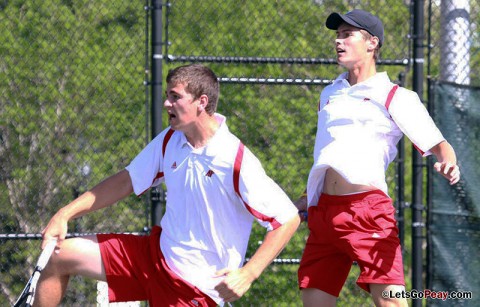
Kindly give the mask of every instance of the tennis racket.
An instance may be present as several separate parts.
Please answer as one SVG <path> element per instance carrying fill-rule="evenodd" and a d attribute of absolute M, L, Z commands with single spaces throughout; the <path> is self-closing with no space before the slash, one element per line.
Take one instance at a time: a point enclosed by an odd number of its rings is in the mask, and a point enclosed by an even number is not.
<path fill-rule="evenodd" d="M 36 287 L 38 281 L 41 273 L 44 268 L 48 262 L 49 259 L 56 245 L 57 241 L 55 240 L 50 240 L 47 244 L 40 255 L 33 273 L 19 297 L 13 306 L 14 307 L 28 307 L 32 306 L 34 299 Z"/>

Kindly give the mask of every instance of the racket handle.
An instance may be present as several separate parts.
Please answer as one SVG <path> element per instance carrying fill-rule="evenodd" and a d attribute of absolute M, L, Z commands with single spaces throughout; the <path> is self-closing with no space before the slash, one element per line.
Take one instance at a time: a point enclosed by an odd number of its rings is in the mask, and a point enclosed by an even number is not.
<path fill-rule="evenodd" d="M 48 262 L 49 259 L 55 248 L 57 241 L 58 240 L 53 240 L 49 241 L 43 250 L 38 260 L 36 269 L 40 271 L 45 267 Z"/>

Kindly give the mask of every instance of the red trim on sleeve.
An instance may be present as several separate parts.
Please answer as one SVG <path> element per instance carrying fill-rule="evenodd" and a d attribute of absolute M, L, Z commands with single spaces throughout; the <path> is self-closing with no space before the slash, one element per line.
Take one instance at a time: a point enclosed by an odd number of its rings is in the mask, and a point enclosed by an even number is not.
<path fill-rule="evenodd" d="M 234 170 L 233 177 L 234 189 L 237 194 L 240 198 L 248 211 L 256 218 L 269 223 L 272 225 L 273 229 L 275 229 L 281 226 L 279 222 L 272 217 L 269 217 L 259 212 L 253 208 L 247 203 L 245 201 L 242 197 L 240 193 L 239 183 L 241 166 L 243 158 L 244 150 L 244 144 L 240 142 L 234 164 Z"/>
<path fill-rule="evenodd" d="M 172 130 L 171 128 L 166 134 L 163 141 L 162 148 L 162 158 L 165 156 L 166 146 L 174 132 L 173 128 Z M 152 184 L 156 180 L 161 178 L 164 177 L 164 172 L 158 172 L 155 178 L 153 179 Z"/>
<path fill-rule="evenodd" d="M 387 97 L 387 99 L 385 105 L 385 106 L 388 112 L 388 110 L 390 105 L 394 95 L 395 95 L 396 90 L 399 88 L 399 85 L 394 85 L 390 91 Z M 420 149 L 417 145 L 413 144 L 414 147 L 422 156 L 426 153 Z"/>
<path fill-rule="evenodd" d="M 422 156 L 426 153 L 420 149 L 417 145 L 413 144 L 414 147 Z"/>
<path fill-rule="evenodd" d="M 243 158 L 244 148 L 244 144 L 240 142 L 237 152 L 234 164 L 234 172 L 233 176 L 234 186 L 235 191 L 241 198 L 239 187 L 239 183 L 240 171 Z"/>
<path fill-rule="evenodd" d="M 155 180 L 159 179 L 163 177 L 164 177 L 164 173 L 162 172 L 158 172 L 156 176 L 153 180 L 152 183 L 156 181 Z"/>
<path fill-rule="evenodd" d="M 166 146 L 174 132 L 173 128 L 172 130 L 171 128 L 166 134 L 163 141 L 162 148 L 162 158 L 165 156 Z M 158 172 L 155 178 L 153 179 L 152 184 L 156 180 L 161 178 L 164 177 L 164 172 Z"/>
<path fill-rule="evenodd" d="M 387 97 L 387 99 L 385 105 L 386 109 L 388 110 L 394 95 L 396 91 L 399 87 L 398 85 L 394 85 L 390 91 Z"/>
<path fill-rule="evenodd" d="M 164 157 L 166 149 L 167 144 L 169 141 L 174 132 L 173 128 L 172 130 L 171 128 L 166 134 L 163 141 L 162 148 L 162 157 Z M 152 181 L 152 185 L 156 180 L 161 178 L 164 177 L 164 172 L 158 172 L 154 179 Z M 139 195 L 143 195 L 148 189 L 144 191 Z"/>
<path fill-rule="evenodd" d="M 166 146 L 172 135 L 173 135 L 174 131 L 173 129 L 170 129 L 166 134 L 163 141 L 162 150 L 162 157 L 164 157 L 166 149 Z"/>
<path fill-rule="evenodd" d="M 158 172 L 154 179 L 152 181 L 152 186 L 153 184 L 156 180 L 161 178 L 164 177 L 164 173 L 162 172 Z M 147 189 L 138 195 L 140 196 L 147 192 L 149 188 Z"/>

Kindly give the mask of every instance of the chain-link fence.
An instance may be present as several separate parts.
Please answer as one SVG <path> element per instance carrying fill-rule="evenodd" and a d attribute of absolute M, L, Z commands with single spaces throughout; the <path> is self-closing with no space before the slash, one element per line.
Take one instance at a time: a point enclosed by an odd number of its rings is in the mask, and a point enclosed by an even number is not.
<path fill-rule="evenodd" d="M 55 211 L 104 178 L 123 168 L 145 144 L 147 138 L 145 117 L 147 102 L 144 85 L 146 58 L 147 15 L 142 4 L 134 1 L 0 1 L 0 22 L 2 29 L 0 36 L 0 68 L 1 72 L 0 93 L 0 231 L 4 236 L 0 242 L 0 305 L 8 306 L 22 290 L 39 254 L 39 234 Z M 148 222 L 146 200 L 131 197 L 119 205 L 71 222 L 69 233 L 124 231 L 141 232 Z M 94 284 L 74 280 L 65 302 L 87 305 L 95 301 Z"/>
<path fill-rule="evenodd" d="M 0 39 L 1 102 L 0 107 L 0 243 L 0 305 L 9 305 L 21 290 L 39 253 L 40 232 L 54 212 L 94 184 L 126 166 L 151 137 L 151 87 L 152 19 L 154 10 L 161 10 L 162 38 L 162 72 L 184 63 L 201 62 L 210 66 L 221 79 L 221 93 L 218 111 L 227 116 L 229 127 L 261 160 L 268 174 L 278 182 L 293 200 L 304 190 L 311 163 L 316 124 L 316 107 L 320 91 L 341 72 L 334 57 L 334 31 L 328 31 L 323 24 L 332 11 L 345 12 L 353 8 L 361 8 L 377 14 L 384 21 L 386 34 L 378 69 L 388 71 L 390 78 L 411 88 L 412 5 L 411 1 L 381 0 L 359 1 L 331 0 L 273 1 L 269 0 L 241 1 L 84 1 L 45 0 L 41 1 L 4 1 L 0 3 L 0 20 L 3 30 Z M 285 250 L 235 306 L 300 306 L 301 302 L 296 279 L 296 272 L 307 234 L 306 226 L 302 225 Z M 130 197 L 118 205 L 71 222 L 69 231 L 71 236 L 97 232 L 144 232 L 151 226 L 150 199 L 147 195 L 141 198 Z M 411 148 L 407 143 L 398 160 L 389 170 L 390 195 L 396 200 L 404 249 L 407 290 L 410 277 L 409 199 L 411 195 L 411 168 L 408 162 Z M 449 41 L 436 22 L 442 14 L 441 7 L 446 1 L 426 1 L 425 13 L 433 21 L 428 29 L 426 56 L 432 63 L 427 74 L 440 76 L 440 54 L 435 46 Z M 97 301 L 96 282 L 74 277 L 64 300 L 64 305 L 95 305 Z M 470 83 L 478 83 L 478 47 L 478 4 L 471 0 L 469 31 Z M 339 300 L 339 306 L 371 305 L 371 299 L 354 284 L 359 269 L 354 266 Z M 263 237 L 263 230 L 255 224 L 247 256 L 251 256 Z"/>
<path fill-rule="evenodd" d="M 479 255 L 480 237 L 480 196 L 477 184 L 479 182 L 478 169 L 480 155 L 479 146 L 478 120 L 480 101 L 480 80 L 479 76 L 480 62 L 480 38 L 479 34 L 480 6 L 478 1 L 463 1 L 446 0 L 431 2 L 428 8 L 428 60 L 430 64 L 428 72 L 428 94 L 432 115 L 447 139 L 456 150 L 462 177 L 461 181 L 456 186 L 450 186 L 439 176 L 429 174 L 431 183 L 429 189 L 427 229 L 426 288 L 435 291 L 447 291 L 458 298 L 445 300 L 429 299 L 429 306 L 479 306 L 480 300 L 477 292 L 480 287 L 479 279 L 480 265 L 475 255 Z"/>

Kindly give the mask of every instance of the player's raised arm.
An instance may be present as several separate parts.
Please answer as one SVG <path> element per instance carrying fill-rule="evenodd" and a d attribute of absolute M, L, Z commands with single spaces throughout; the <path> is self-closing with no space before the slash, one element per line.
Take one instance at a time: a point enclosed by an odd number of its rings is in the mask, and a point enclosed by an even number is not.
<path fill-rule="evenodd" d="M 82 216 L 88 213 L 111 205 L 122 199 L 132 193 L 133 189 L 129 174 L 125 169 L 109 177 L 88 191 L 84 193 L 67 205 L 59 210 L 51 219 L 46 227 L 42 232 L 43 237 L 42 248 L 52 239 L 57 239 L 59 244 L 64 240 L 67 233 L 67 225 L 68 221 Z"/>

